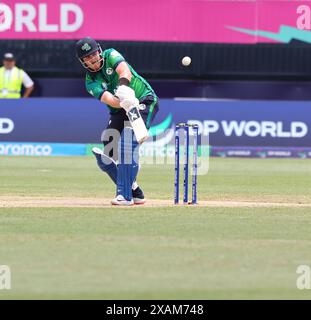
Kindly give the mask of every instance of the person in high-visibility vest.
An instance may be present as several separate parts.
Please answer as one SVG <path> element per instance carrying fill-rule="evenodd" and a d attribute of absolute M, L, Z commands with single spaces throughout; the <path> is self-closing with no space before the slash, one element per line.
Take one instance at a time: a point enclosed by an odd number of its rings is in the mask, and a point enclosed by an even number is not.
<path fill-rule="evenodd" d="M 21 97 L 22 84 L 25 88 L 22 98 L 25 98 L 29 97 L 34 88 L 34 83 L 27 73 L 23 70 L 17 67 L 15 58 L 12 53 L 6 53 L 3 58 L 3 65 L 0 69 L 0 99 L 17 99 Z"/>

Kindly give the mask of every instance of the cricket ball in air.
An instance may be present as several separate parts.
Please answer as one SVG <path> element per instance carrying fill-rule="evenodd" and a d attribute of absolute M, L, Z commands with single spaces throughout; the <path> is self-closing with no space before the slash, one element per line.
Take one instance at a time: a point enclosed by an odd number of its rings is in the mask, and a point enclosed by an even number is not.
<path fill-rule="evenodd" d="M 183 57 L 182 61 L 182 65 L 185 66 L 189 66 L 191 63 L 191 58 L 188 56 L 184 56 L 186 57 Z"/>

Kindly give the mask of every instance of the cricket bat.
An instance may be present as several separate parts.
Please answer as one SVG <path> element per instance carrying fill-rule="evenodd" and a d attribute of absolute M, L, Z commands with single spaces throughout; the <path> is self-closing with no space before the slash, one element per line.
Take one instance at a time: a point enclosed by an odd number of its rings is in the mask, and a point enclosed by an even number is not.
<path fill-rule="evenodd" d="M 143 120 L 139 111 L 138 107 L 134 106 L 129 110 L 127 111 L 127 115 L 128 117 L 134 132 L 136 139 L 140 145 L 143 142 L 148 139 L 148 131 Z"/>

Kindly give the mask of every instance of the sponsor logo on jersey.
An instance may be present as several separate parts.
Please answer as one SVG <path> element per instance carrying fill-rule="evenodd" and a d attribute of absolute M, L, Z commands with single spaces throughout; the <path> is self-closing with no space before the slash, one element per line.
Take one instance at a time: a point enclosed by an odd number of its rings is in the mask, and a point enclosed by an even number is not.
<path fill-rule="evenodd" d="M 111 75 L 113 73 L 113 69 L 109 67 L 109 68 L 106 69 L 106 73 L 109 75 Z"/>

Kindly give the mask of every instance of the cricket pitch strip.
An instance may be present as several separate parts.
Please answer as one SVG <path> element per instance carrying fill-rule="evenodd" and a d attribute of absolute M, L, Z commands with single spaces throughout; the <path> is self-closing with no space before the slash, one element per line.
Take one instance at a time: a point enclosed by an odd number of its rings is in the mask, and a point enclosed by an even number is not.
<path fill-rule="evenodd" d="M 55 208 L 59 207 L 74 208 L 78 207 L 86 208 L 117 207 L 110 204 L 111 199 L 105 198 L 87 198 L 71 197 L 73 198 L 65 197 L 46 197 L 14 196 L 0 196 L 0 208 L 21 208 L 25 207 L 32 208 Z M 295 208 L 304 207 L 311 207 L 311 203 L 285 202 L 265 202 L 243 201 L 235 201 L 225 200 L 221 201 L 205 200 L 199 200 L 197 204 L 192 207 L 213 207 L 236 208 L 240 207 L 243 208 L 256 208 L 291 207 Z M 134 207 L 176 207 L 185 206 L 182 204 L 174 205 L 172 200 L 158 199 L 147 199 L 146 204 Z"/>

